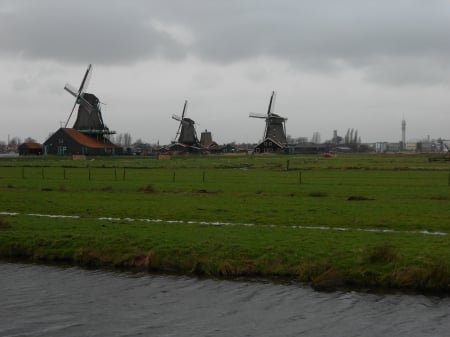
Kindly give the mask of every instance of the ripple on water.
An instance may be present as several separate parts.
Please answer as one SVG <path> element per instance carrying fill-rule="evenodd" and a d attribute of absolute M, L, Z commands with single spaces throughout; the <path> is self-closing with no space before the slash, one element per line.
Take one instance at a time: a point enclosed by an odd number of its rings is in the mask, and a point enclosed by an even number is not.
<path fill-rule="evenodd" d="M 0 322 L 0 336 L 144 336 L 148 335 L 169 336 L 287 336 L 445 336 L 450 330 L 450 299 L 416 295 L 381 295 L 350 292 L 320 293 L 305 287 L 294 285 L 202 279 L 183 277 L 109 272 L 22 264 L 0 263 L 0 287 L 1 291 Z"/>

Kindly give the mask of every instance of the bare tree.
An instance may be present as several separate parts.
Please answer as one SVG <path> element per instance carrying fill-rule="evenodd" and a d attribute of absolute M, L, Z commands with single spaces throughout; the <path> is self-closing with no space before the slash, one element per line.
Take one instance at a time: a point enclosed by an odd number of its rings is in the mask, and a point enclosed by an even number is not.
<path fill-rule="evenodd" d="M 132 138 L 130 134 L 129 133 L 125 133 L 123 136 L 123 143 L 124 147 L 130 147 L 130 146 L 132 142 Z"/>
<path fill-rule="evenodd" d="M 311 137 L 311 142 L 315 144 L 319 144 L 321 142 L 321 138 L 320 133 L 316 131 L 315 133 L 314 131 L 312 138 Z"/>

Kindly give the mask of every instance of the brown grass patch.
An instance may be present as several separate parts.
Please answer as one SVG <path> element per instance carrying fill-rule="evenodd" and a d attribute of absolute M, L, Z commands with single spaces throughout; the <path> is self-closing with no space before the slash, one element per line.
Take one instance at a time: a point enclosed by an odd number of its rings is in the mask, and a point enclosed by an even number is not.
<path fill-rule="evenodd" d="M 368 197 L 362 196 L 349 196 L 347 199 L 347 200 L 352 201 L 361 201 L 374 200 L 376 199 Z"/>
<path fill-rule="evenodd" d="M 328 195 L 328 194 L 324 192 L 317 191 L 315 192 L 310 192 L 308 195 L 308 196 L 313 197 L 327 197 Z"/>
<path fill-rule="evenodd" d="M 146 187 L 138 189 L 139 192 L 150 193 L 154 193 L 155 191 L 155 189 L 153 185 L 152 184 L 148 184 Z"/>
<path fill-rule="evenodd" d="M 382 243 L 369 247 L 364 250 L 364 257 L 365 261 L 372 264 L 379 263 L 389 263 L 395 261 L 398 257 L 398 253 L 396 249 L 391 245 L 387 243 Z"/>
<path fill-rule="evenodd" d="M 345 278 L 342 272 L 336 269 L 332 268 L 326 271 L 313 279 L 311 284 L 314 289 L 322 291 L 333 291 L 340 287 L 345 286 Z"/>
<path fill-rule="evenodd" d="M 0 218 L 0 230 L 10 230 L 12 229 L 12 225 L 7 221 L 4 219 Z"/>

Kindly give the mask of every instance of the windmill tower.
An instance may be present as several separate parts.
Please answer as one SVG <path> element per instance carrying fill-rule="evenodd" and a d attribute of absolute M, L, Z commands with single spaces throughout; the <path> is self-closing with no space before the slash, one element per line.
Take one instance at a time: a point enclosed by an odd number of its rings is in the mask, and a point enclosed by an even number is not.
<path fill-rule="evenodd" d="M 103 121 L 101 110 L 101 102 L 94 94 L 85 92 L 87 88 L 92 72 L 92 65 L 90 64 L 87 69 L 78 90 L 69 84 L 66 84 L 64 88 L 68 92 L 75 97 L 75 102 L 64 127 L 66 128 L 77 105 L 78 105 L 78 112 L 76 120 L 73 126 L 73 128 L 82 133 L 90 136 L 94 136 L 97 138 L 101 138 L 106 134 L 114 134 L 115 132 L 108 129 Z"/>
<path fill-rule="evenodd" d="M 195 122 L 191 119 L 186 117 L 187 107 L 188 102 L 186 99 L 183 109 L 181 117 L 177 115 L 173 114 L 172 117 L 175 120 L 179 122 L 179 125 L 175 138 L 178 143 L 188 146 L 198 146 L 199 141 L 198 140 L 195 128 Z"/>
<path fill-rule="evenodd" d="M 250 113 L 248 117 L 256 118 L 265 119 L 265 128 L 263 138 L 263 142 L 267 144 L 267 141 L 274 142 L 281 148 L 283 148 L 287 145 L 287 141 L 285 127 L 285 123 L 287 119 L 277 114 L 273 113 L 276 95 L 275 91 L 273 91 L 270 99 L 267 114 Z"/>

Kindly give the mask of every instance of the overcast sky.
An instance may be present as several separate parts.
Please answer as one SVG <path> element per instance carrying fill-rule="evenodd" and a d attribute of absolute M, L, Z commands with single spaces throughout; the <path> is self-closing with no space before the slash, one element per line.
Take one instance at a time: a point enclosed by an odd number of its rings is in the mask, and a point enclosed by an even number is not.
<path fill-rule="evenodd" d="M 286 132 L 293 137 L 310 137 L 319 131 L 322 141 L 330 139 L 335 129 L 343 136 L 350 127 L 357 130 L 363 142 L 401 141 L 401 119 L 407 122 L 406 140 L 416 140 L 428 137 L 450 139 L 450 1 L 446 0 L 194 0 L 145 0 L 139 1 L 85 0 L 0 0 L 0 141 L 6 141 L 8 137 L 34 138 L 41 143 L 67 120 L 75 98 L 62 89 L 67 82 L 78 88 L 88 64 L 93 63 L 92 77 L 87 91 L 96 94 L 103 103 L 103 119 L 111 130 L 132 135 L 133 140 L 141 139 L 145 142 L 167 144 L 174 138 L 178 125 L 171 115 L 181 113 L 185 99 L 189 101 L 187 116 L 196 121 L 198 133 L 207 128 L 219 144 L 231 142 L 257 142 L 262 136 L 265 121 L 247 117 L 250 112 L 266 113 L 272 89 L 278 93 L 274 112 L 288 118 Z"/>

